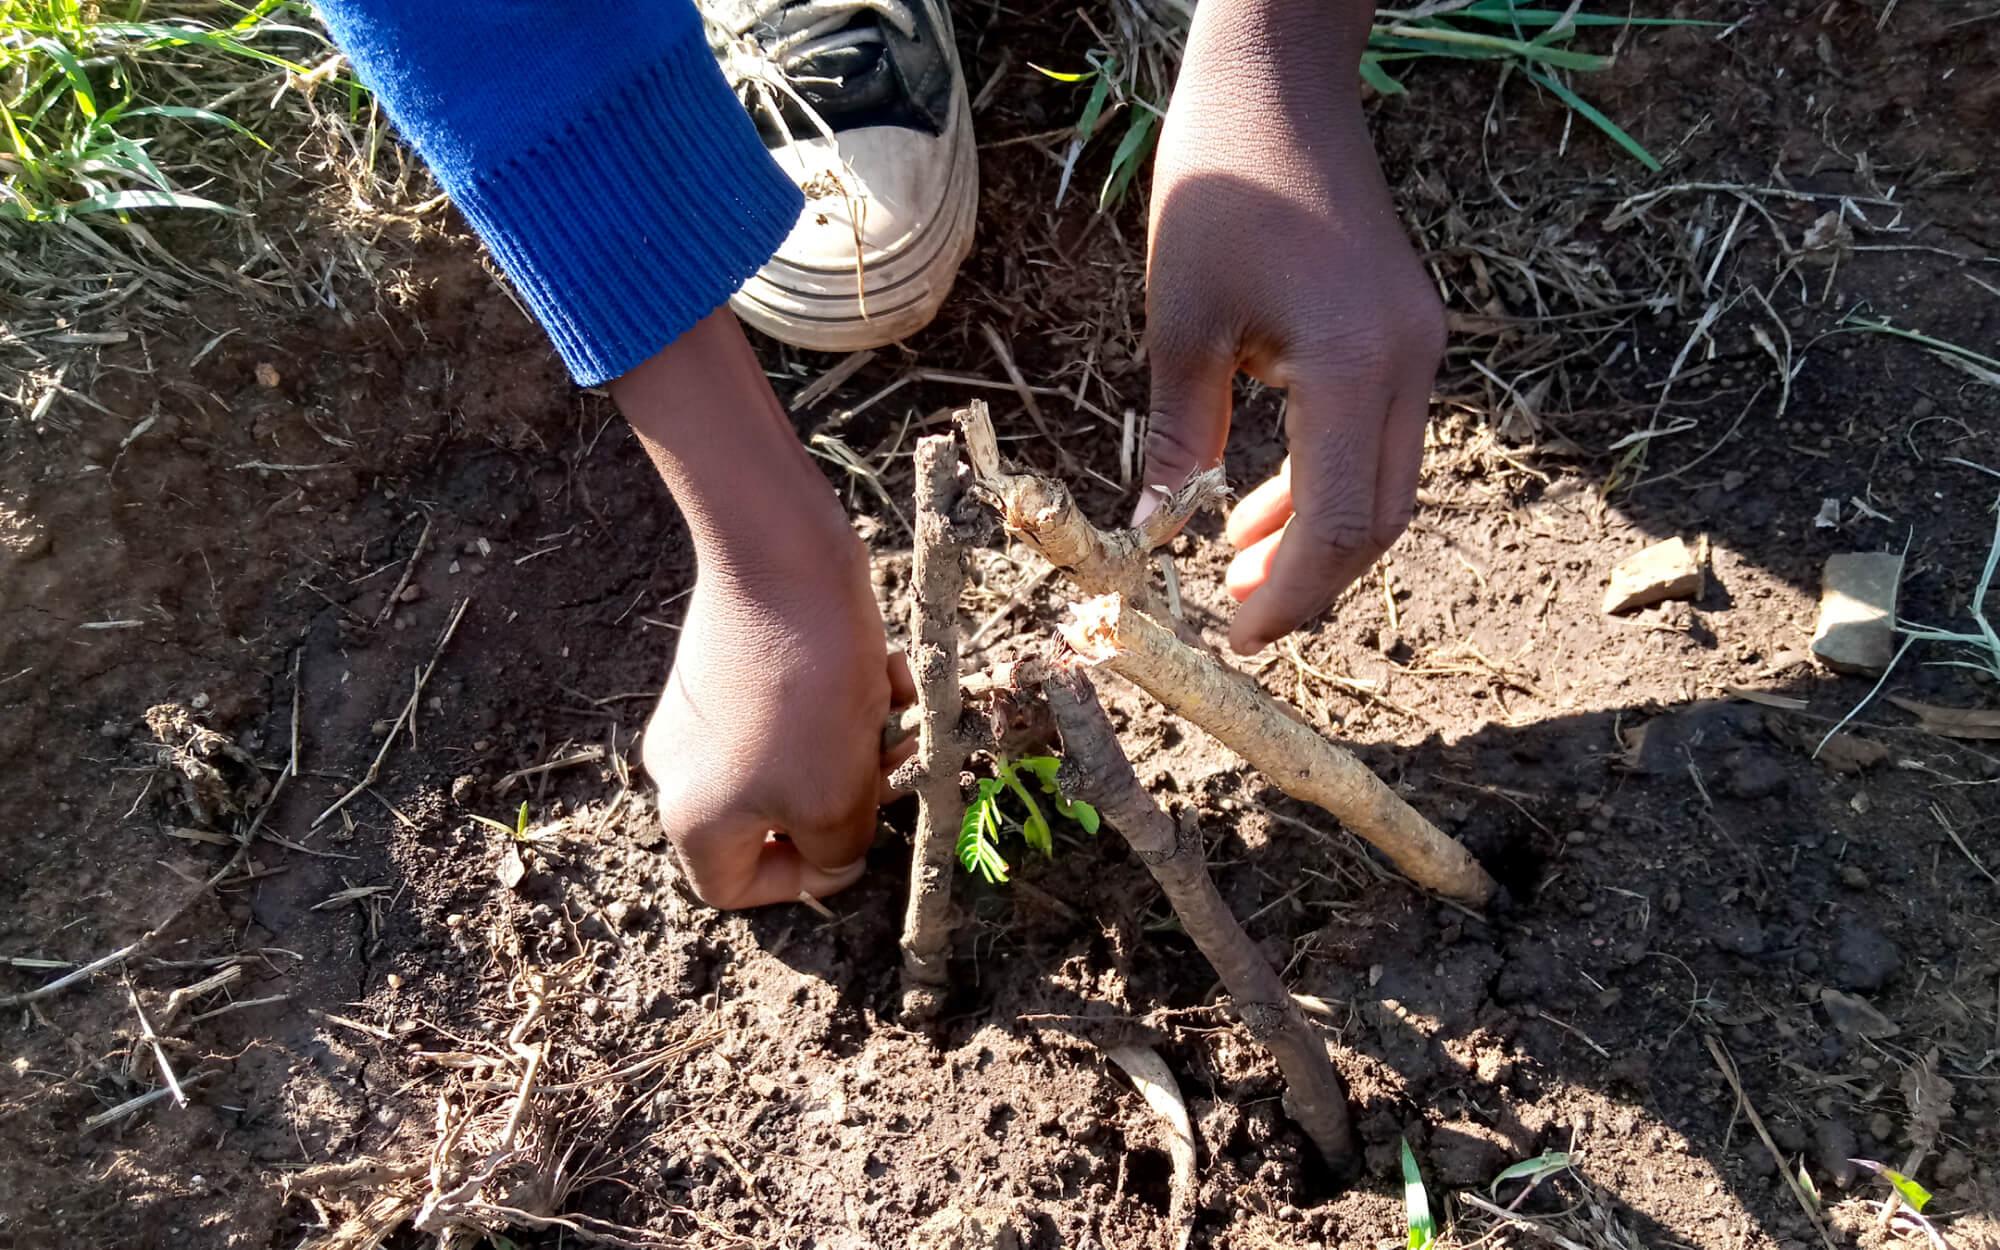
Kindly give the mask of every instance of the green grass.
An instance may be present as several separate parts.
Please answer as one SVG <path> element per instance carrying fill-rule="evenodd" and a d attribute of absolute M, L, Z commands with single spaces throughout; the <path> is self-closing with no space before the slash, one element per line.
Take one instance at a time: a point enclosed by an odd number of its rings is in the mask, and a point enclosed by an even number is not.
<path fill-rule="evenodd" d="M 1378 8 L 1360 68 L 1361 79 L 1384 96 L 1406 95 L 1410 87 L 1397 75 L 1418 61 L 1485 62 L 1519 72 L 1600 131 L 1647 170 L 1658 171 L 1662 164 L 1641 143 L 1570 86 L 1567 75 L 1601 71 L 1613 65 L 1614 57 L 1568 46 L 1583 32 L 1658 26 L 1713 26 L 1719 23 L 1540 8 L 1514 0 L 1476 0 L 1447 12 L 1425 14 Z M 1118 203 L 1154 146 L 1170 90 L 1171 57 L 1137 55 L 1133 49 L 1124 58 L 1100 49 L 1085 55 L 1086 69 L 1069 71 L 1035 68 L 1050 77 L 1088 90 L 1075 127 L 1057 193 L 1058 205 L 1066 194 L 1079 158 L 1094 140 L 1116 128 L 1119 137 L 1097 199 L 1101 209 Z M 1107 127 L 1105 123 L 1122 112 L 1123 126 Z"/>
<path fill-rule="evenodd" d="M 260 46 L 276 34 L 296 35 L 324 46 L 324 35 L 295 22 L 291 0 L 264 0 L 252 6 L 185 0 L 174 3 L 92 3 L 87 0 L 0 0 L 0 220 L 43 224 L 158 209 L 232 212 L 236 207 L 207 193 L 217 162 L 210 151 L 217 145 L 261 145 L 264 141 L 224 110 L 221 101 L 247 82 L 243 68 L 262 79 L 277 71 L 304 74 L 307 67 Z"/>

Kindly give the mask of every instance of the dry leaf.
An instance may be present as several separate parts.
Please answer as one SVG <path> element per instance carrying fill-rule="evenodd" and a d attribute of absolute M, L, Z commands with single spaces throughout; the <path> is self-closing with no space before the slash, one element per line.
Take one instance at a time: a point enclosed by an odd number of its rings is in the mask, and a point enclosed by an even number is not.
<path fill-rule="evenodd" d="M 1919 716 L 1921 729 L 1940 736 L 1967 739 L 2000 740 L 2000 709 L 1952 708 L 1891 695 L 1886 698 L 1894 705 Z"/>

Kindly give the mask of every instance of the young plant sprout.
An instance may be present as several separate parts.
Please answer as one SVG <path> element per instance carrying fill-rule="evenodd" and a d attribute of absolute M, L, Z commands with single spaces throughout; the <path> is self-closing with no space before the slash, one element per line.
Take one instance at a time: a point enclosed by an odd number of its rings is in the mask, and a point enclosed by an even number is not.
<path fill-rule="evenodd" d="M 1051 825 L 1023 777 L 1024 773 L 1044 796 L 1051 797 L 1057 814 L 1082 828 L 1086 834 L 1095 835 L 1100 827 L 1100 816 L 1090 804 L 1063 795 L 1056 779 L 1062 761 L 1052 756 L 1035 756 L 1012 759 L 1002 754 L 996 760 L 994 777 L 978 780 L 976 795 L 967 805 L 957 842 L 957 856 L 967 871 L 980 873 L 989 883 L 1006 883 L 1011 867 L 998 850 L 998 840 L 1007 828 L 1018 828 L 1025 844 L 1047 857 L 1053 857 L 1053 836 Z M 1009 793 L 1018 800 L 1026 814 L 1014 820 L 1003 807 L 1003 800 Z"/>

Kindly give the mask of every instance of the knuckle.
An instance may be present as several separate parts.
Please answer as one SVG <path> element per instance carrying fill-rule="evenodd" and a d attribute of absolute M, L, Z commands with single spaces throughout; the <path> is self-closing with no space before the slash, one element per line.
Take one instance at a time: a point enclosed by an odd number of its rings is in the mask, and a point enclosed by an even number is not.
<path fill-rule="evenodd" d="M 1185 422 L 1171 413 L 1155 409 L 1149 415 L 1145 443 L 1145 461 L 1149 469 L 1148 478 L 1156 478 L 1164 470 L 1177 479 L 1204 465 L 1208 457 L 1207 446 L 1198 446 L 1190 435 Z"/>

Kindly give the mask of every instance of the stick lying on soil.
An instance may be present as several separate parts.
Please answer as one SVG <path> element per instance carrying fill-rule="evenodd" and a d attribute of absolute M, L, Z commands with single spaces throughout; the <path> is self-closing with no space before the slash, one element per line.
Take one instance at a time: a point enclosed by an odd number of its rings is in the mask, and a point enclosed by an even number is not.
<path fill-rule="evenodd" d="M 906 1017 L 919 1020 L 932 1018 L 941 1004 L 952 934 L 951 891 L 955 842 L 966 809 L 959 778 L 970 750 L 957 731 L 963 707 L 958 671 L 958 606 L 963 577 L 962 548 L 951 532 L 950 514 L 957 499 L 955 440 L 948 434 L 923 438 L 916 449 L 916 526 L 913 559 L 912 668 L 918 689 L 918 750 L 906 779 L 913 783 L 920 805 L 913 857 L 911 886 L 902 942 Z"/>
<path fill-rule="evenodd" d="M 1007 527 L 1092 594 L 1105 596 L 1064 633 L 1067 641 L 1083 656 L 1126 678 L 1242 756 L 1289 795 L 1322 807 L 1386 854 L 1418 885 L 1472 906 L 1486 904 L 1496 885 L 1464 848 L 1440 832 L 1350 755 L 1299 721 L 1285 707 L 1207 651 L 1183 642 L 1163 622 L 1170 619 L 1150 577 L 1146 554 L 1172 536 L 1195 512 L 1224 493 L 1219 469 L 1196 475 L 1136 529 L 1106 533 L 1090 523 L 1061 484 L 1034 474 L 1010 473 L 1004 469 L 985 404 L 976 401 L 958 414 L 976 487 L 993 501 Z"/>
<path fill-rule="evenodd" d="M 1495 891 L 1495 883 L 1463 847 L 1430 824 L 1355 758 L 1308 727 L 1210 653 L 1186 645 L 1162 624 L 1126 606 L 1115 594 L 1076 604 L 1059 628 L 1066 643 L 1086 662 L 1099 664 L 1135 683 L 1171 710 L 1204 729 L 1249 762 L 1288 795 L 1321 807 L 1380 850 L 1418 885 L 1472 906 L 1484 905 Z"/>
<path fill-rule="evenodd" d="M 1345 1091 L 1331 1065 L 1323 1042 L 1298 1010 L 1278 976 L 1227 907 L 1208 874 L 1200 831 L 1190 825 L 1177 826 L 1142 787 L 1085 674 L 1067 665 L 1042 683 L 1063 738 L 1063 791 L 1090 803 L 1120 832 L 1151 871 L 1189 935 L 1220 976 L 1245 1027 L 1276 1059 L 1287 1081 L 1286 1108 L 1310 1136 L 1329 1165 L 1339 1172 L 1351 1165 L 1354 1152 Z"/>

